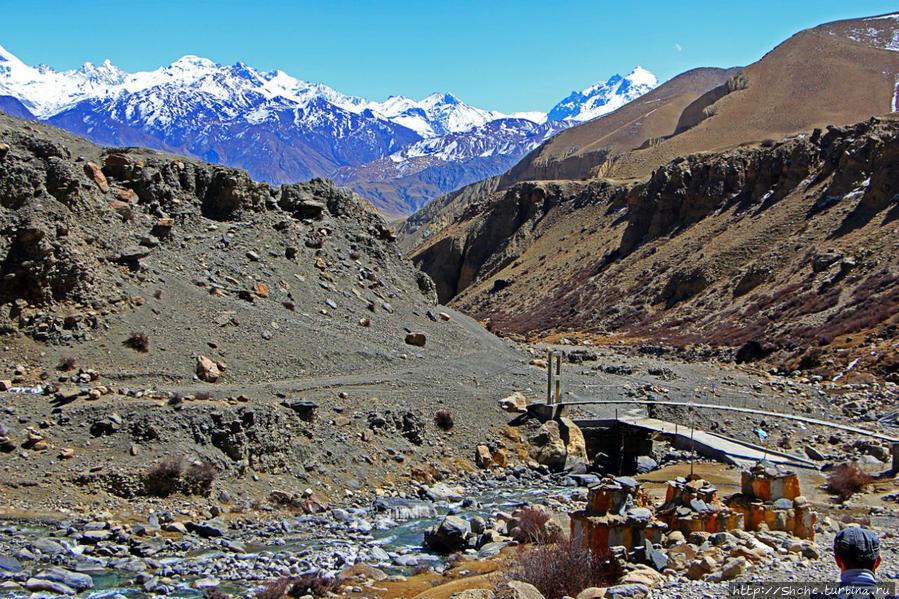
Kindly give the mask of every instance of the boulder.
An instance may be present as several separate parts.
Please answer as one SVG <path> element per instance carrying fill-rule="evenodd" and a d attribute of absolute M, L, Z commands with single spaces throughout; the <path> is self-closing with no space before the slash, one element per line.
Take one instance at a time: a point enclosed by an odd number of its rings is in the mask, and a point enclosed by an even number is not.
<path fill-rule="evenodd" d="M 706 556 L 697 559 L 691 562 L 687 570 L 687 575 L 693 580 L 697 580 L 710 573 L 715 569 L 716 565 L 715 561 L 711 557 Z"/>
<path fill-rule="evenodd" d="M 411 332 L 406 335 L 405 339 L 405 343 L 409 345 L 421 347 L 425 346 L 426 342 L 426 337 L 424 333 L 416 332 Z"/>
<path fill-rule="evenodd" d="M 530 455 L 538 463 L 546 466 L 553 470 L 561 470 L 565 467 L 567 454 L 566 444 L 562 438 L 558 422 L 551 420 L 543 424 L 536 434 L 529 439 L 531 446 Z"/>
<path fill-rule="evenodd" d="M 479 468 L 490 468 L 494 463 L 490 449 L 485 445 L 478 445 L 476 448 L 476 454 L 475 458 L 476 464 Z"/>
<path fill-rule="evenodd" d="M 222 376 L 217 364 L 205 356 L 199 355 L 196 360 L 196 375 L 202 380 L 208 382 L 215 382 Z"/>
<path fill-rule="evenodd" d="M 658 468 L 658 464 L 655 459 L 649 456 L 642 455 L 637 457 L 636 462 L 636 470 L 637 474 L 642 474 L 647 473 L 654 470 Z"/>
<path fill-rule="evenodd" d="M 639 564 L 636 568 L 622 577 L 619 582 L 620 585 L 631 584 L 640 584 L 651 588 L 659 585 L 664 580 L 664 576 L 654 569 Z"/>
<path fill-rule="evenodd" d="M 23 567 L 17 559 L 8 555 L 0 554 L 0 573 L 10 573 L 14 574 L 22 571 Z"/>
<path fill-rule="evenodd" d="M 70 587 L 60 583 L 44 579 L 36 578 L 29 578 L 24 585 L 24 589 L 34 592 L 47 592 L 54 593 L 58 595 L 75 595 L 76 591 Z"/>
<path fill-rule="evenodd" d="M 109 191 L 109 187 L 108 182 L 100 167 L 95 163 L 90 161 L 85 163 L 84 168 L 85 174 L 95 183 L 102 193 L 105 193 Z"/>
<path fill-rule="evenodd" d="M 605 599 L 643 599 L 651 596 L 651 592 L 649 587 L 643 584 L 620 584 L 606 589 Z"/>
<path fill-rule="evenodd" d="M 45 555 L 54 555 L 63 554 L 67 552 L 66 548 L 59 543 L 49 538 L 39 538 L 32 542 L 30 546 L 31 550 L 36 550 Z"/>
<path fill-rule="evenodd" d="M 450 553 L 461 550 L 467 547 L 471 532 L 468 522 L 457 516 L 450 515 L 445 517 L 438 523 L 424 534 L 424 545 L 440 553 Z"/>
<path fill-rule="evenodd" d="M 545 599 L 544 597 L 536 587 L 528 583 L 514 580 L 506 583 L 506 587 L 511 591 L 509 599 Z"/>
<path fill-rule="evenodd" d="M 748 560 L 744 557 L 733 557 L 727 559 L 718 571 L 709 578 L 714 578 L 714 581 L 722 581 L 731 580 L 744 573 L 748 566 Z"/>
<path fill-rule="evenodd" d="M 187 530 L 203 538 L 221 537 L 225 536 L 227 529 L 225 524 L 216 520 L 208 520 L 208 521 L 197 523 L 191 522 L 187 522 L 186 525 Z"/>
<path fill-rule="evenodd" d="M 460 501 L 463 496 L 463 490 L 459 487 L 454 487 L 442 482 L 438 482 L 429 487 L 426 492 L 428 497 L 433 501 L 444 501 L 451 502 Z"/>
<path fill-rule="evenodd" d="M 523 393 L 519 392 L 514 392 L 514 393 L 498 401 L 499 407 L 507 412 L 514 413 L 523 413 L 527 411 L 527 400 Z"/>
<path fill-rule="evenodd" d="M 575 464 L 580 463 L 582 464 L 587 462 L 586 443 L 583 433 L 577 425 L 570 418 L 564 417 L 559 419 L 559 428 L 561 437 L 565 443 L 566 453 L 566 460 L 565 467 L 570 468 Z"/>
<path fill-rule="evenodd" d="M 66 586 L 79 592 L 92 589 L 94 585 L 90 575 L 74 572 L 58 567 L 53 567 L 36 574 L 35 578 L 52 581 Z"/>

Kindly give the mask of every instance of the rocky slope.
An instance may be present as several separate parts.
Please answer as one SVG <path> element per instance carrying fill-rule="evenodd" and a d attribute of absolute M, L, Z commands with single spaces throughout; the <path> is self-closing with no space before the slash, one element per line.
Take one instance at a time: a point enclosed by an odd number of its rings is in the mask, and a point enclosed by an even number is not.
<path fill-rule="evenodd" d="M 103 149 L 46 125 L 0 117 L 0 307 L 3 448 L 0 452 L 0 487 L 15 489 L 14 500 L 24 510 L 37 497 L 58 508 L 142 496 L 141 475 L 165 455 L 212 463 L 220 489 L 260 498 L 289 478 L 315 486 L 319 495 L 341 494 L 344 489 L 369 489 L 409 476 L 414 467 L 434 471 L 474 457 L 474 445 L 505 421 L 500 411 L 479 414 L 479 407 L 508 393 L 509 369 L 530 370 L 517 352 L 469 318 L 436 305 L 432 283 L 401 256 L 383 220 L 362 199 L 321 180 L 275 188 L 251 180 L 245 172 L 148 150 Z M 457 424 L 447 433 L 433 423 L 437 409 L 448 409 Z"/>
<path fill-rule="evenodd" d="M 684 346 L 699 343 L 742 350 L 727 357 L 748 360 L 766 356 L 784 368 L 812 369 L 830 377 L 852 367 L 895 380 L 897 376 L 897 279 L 899 275 L 896 168 L 899 146 L 899 123 L 893 119 L 876 119 L 850 126 L 830 128 L 728 152 L 685 156 L 662 166 L 643 184 L 621 184 L 602 179 L 584 182 L 523 182 L 469 205 L 467 211 L 415 252 L 412 259 L 434 278 L 440 298 L 504 331 L 536 335 L 575 331 L 597 336 L 610 331 Z"/>

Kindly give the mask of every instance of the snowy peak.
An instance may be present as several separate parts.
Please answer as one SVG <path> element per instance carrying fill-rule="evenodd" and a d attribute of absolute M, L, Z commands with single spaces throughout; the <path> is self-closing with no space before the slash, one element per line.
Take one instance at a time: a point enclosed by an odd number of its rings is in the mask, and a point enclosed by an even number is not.
<path fill-rule="evenodd" d="M 605 81 L 601 81 L 579 92 L 575 91 L 552 109 L 547 116 L 547 120 L 572 120 L 578 122 L 588 121 L 613 111 L 657 87 L 658 82 L 655 76 L 647 70 L 639 66 L 629 74 L 623 77 L 617 74 Z"/>
<path fill-rule="evenodd" d="M 108 59 L 98 66 L 88 61 L 75 73 L 86 81 L 98 84 L 113 85 L 119 85 L 123 83 L 127 74 L 122 70 L 115 66 Z"/>

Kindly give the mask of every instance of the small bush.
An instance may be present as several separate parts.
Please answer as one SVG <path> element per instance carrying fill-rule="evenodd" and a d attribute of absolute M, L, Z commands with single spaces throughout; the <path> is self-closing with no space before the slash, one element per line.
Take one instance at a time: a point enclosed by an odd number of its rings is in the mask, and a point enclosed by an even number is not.
<path fill-rule="evenodd" d="M 211 463 L 204 461 L 186 466 L 184 460 L 172 457 L 168 457 L 161 460 L 149 468 L 143 475 L 144 490 L 148 495 L 160 497 L 167 497 L 179 491 L 189 495 L 194 494 L 207 495 L 217 473 L 216 469 Z"/>
<path fill-rule="evenodd" d="M 442 409 L 436 412 L 434 419 L 436 426 L 443 430 L 448 431 L 453 427 L 454 423 L 453 417 L 449 411 L 450 410 Z"/>
<path fill-rule="evenodd" d="M 532 508 L 525 508 L 521 512 L 518 522 L 518 527 L 523 537 L 521 540 L 529 543 L 544 544 L 554 541 L 554 539 L 549 539 L 545 526 L 550 519 L 550 515 L 541 510 Z"/>
<path fill-rule="evenodd" d="M 231 596 L 224 593 L 218 590 L 218 588 L 212 588 L 208 589 L 204 592 L 203 599 L 230 599 Z"/>
<path fill-rule="evenodd" d="M 128 347 L 140 352 L 145 353 L 149 351 L 149 338 L 147 334 L 142 332 L 134 332 L 125 340 L 124 344 Z"/>
<path fill-rule="evenodd" d="M 849 462 L 840 464 L 834 467 L 828 475 L 827 486 L 827 491 L 837 495 L 841 501 L 845 501 L 855 493 L 863 489 L 873 481 L 873 477 L 865 473 L 860 470 L 857 462 Z"/>
<path fill-rule="evenodd" d="M 57 369 L 61 371 L 66 372 L 70 371 L 74 369 L 76 365 L 76 358 L 71 356 L 61 359 L 61 360 L 57 367 Z"/>
<path fill-rule="evenodd" d="M 300 597 L 304 595 L 312 595 L 318 597 L 325 597 L 329 592 L 337 590 L 339 583 L 338 579 L 326 577 L 320 573 L 311 573 L 292 578 L 283 578 L 266 583 L 255 594 L 255 599 L 281 599 L 286 596 L 295 597 Z"/>
<path fill-rule="evenodd" d="M 339 585 L 339 581 L 335 578 L 326 577 L 319 573 L 309 573 L 291 580 L 288 592 L 292 597 L 299 597 L 310 594 L 317 597 L 323 597 L 332 591 L 336 591 Z"/>
<path fill-rule="evenodd" d="M 277 580 L 264 583 L 262 587 L 255 592 L 255 599 L 282 599 L 286 593 L 290 582 L 289 578 L 282 578 Z"/>
<path fill-rule="evenodd" d="M 206 460 L 201 462 L 191 464 L 185 471 L 183 475 L 182 486 L 186 494 L 195 494 L 206 495 L 209 491 L 217 473 L 215 466 Z"/>
<path fill-rule="evenodd" d="M 621 566 L 611 555 L 601 558 L 595 557 L 590 550 L 569 540 L 564 540 L 548 545 L 525 548 L 516 555 L 516 563 L 507 575 L 506 581 L 517 580 L 534 585 L 546 599 L 560 599 L 565 596 L 575 597 L 583 590 L 589 587 L 602 587 L 614 585 L 621 572 Z"/>
<path fill-rule="evenodd" d="M 171 457 L 166 457 L 149 468 L 145 473 L 143 479 L 145 490 L 149 495 L 160 497 L 167 497 L 179 489 L 182 475 L 184 471 L 184 465 L 182 459 Z"/>

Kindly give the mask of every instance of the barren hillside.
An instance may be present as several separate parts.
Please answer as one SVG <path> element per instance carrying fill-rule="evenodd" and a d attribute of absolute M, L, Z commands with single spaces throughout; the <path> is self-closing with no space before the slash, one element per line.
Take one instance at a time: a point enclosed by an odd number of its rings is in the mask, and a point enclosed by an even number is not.
<path fill-rule="evenodd" d="M 660 166 L 644 184 L 630 185 L 606 182 L 522 182 L 470 209 L 415 254 L 413 260 L 434 278 L 441 299 L 452 298 L 450 305 L 491 322 L 496 329 L 539 337 L 555 332 L 583 332 L 598 338 L 607 333 L 649 338 L 682 346 L 700 344 L 741 349 L 740 360 L 768 356 L 789 367 L 820 369 L 830 376 L 860 356 L 859 366 L 895 379 L 899 262 L 897 165 L 899 161 L 899 123 L 892 119 L 871 121 L 722 153 L 691 155 Z"/>

